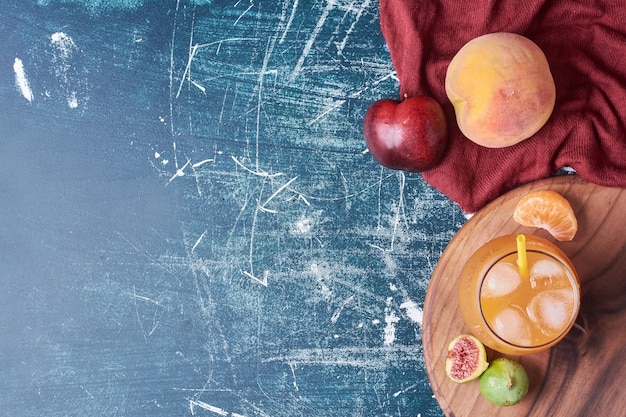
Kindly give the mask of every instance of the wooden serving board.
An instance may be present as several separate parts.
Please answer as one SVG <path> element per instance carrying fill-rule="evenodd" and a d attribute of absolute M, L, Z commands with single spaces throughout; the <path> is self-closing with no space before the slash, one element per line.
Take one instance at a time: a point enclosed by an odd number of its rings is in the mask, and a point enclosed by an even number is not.
<path fill-rule="evenodd" d="M 550 178 L 522 186 L 498 198 L 474 215 L 459 231 L 445 250 L 432 276 L 426 296 L 423 314 L 423 345 L 427 372 L 436 398 L 447 417 L 480 416 L 586 417 L 590 416 L 617 417 L 626 416 L 626 305 L 626 189 L 604 187 L 591 184 L 574 175 Z M 565 339 L 550 350 L 539 354 L 515 358 L 526 367 L 530 380 L 529 393 L 521 403 L 508 407 L 493 406 L 480 395 L 477 380 L 462 384 L 452 383 L 445 374 L 444 366 L 448 343 L 460 333 L 468 333 L 458 307 L 458 279 L 465 262 L 476 249 L 492 238 L 509 233 L 536 234 L 556 243 L 571 259 L 580 275 L 582 290 L 582 306 L 576 325 Z M 578 218 L 579 230 L 572 242 L 558 242 L 543 230 L 519 226 L 512 218 L 514 207 L 521 197 L 532 190 L 549 189 L 559 192 L 569 200 Z M 488 349 L 488 361 L 503 355 Z"/>

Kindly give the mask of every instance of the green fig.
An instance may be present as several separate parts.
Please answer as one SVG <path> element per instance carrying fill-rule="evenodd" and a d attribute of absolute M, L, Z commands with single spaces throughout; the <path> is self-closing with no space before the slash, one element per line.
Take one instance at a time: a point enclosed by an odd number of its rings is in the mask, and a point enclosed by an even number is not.
<path fill-rule="evenodd" d="M 524 367 L 518 362 L 508 358 L 502 357 L 494 360 L 480 377 L 479 382 L 479 388 L 481 393 L 487 400 L 496 405 L 501 406 L 509 406 L 517 404 L 524 398 L 528 391 L 529 387 L 529 381 L 527 373 Z"/>

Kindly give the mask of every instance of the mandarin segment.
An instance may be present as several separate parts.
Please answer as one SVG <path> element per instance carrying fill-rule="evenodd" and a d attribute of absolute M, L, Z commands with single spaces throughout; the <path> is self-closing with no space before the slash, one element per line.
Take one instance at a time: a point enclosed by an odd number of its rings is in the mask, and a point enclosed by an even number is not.
<path fill-rule="evenodd" d="M 531 192 L 520 199 L 515 208 L 513 214 L 514 221 L 523 226 L 539 228 L 545 229 L 556 239 L 560 241 L 571 241 L 574 237 L 578 229 L 578 223 L 574 212 L 568 200 L 560 194 L 552 190 L 541 190 Z"/>

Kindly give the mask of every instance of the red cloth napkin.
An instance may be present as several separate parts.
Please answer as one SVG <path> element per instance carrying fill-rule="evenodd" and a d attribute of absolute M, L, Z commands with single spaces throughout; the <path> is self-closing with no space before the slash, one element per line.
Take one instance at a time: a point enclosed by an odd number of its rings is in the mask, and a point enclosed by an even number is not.
<path fill-rule="evenodd" d="M 457 0 L 380 0 L 380 24 L 400 81 L 400 96 L 425 94 L 436 98 L 443 106 L 448 118 L 450 141 L 447 151 L 440 165 L 422 174 L 425 180 L 453 200 L 467 213 L 474 212 L 496 197 L 516 186 L 554 175 L 561 167 L 570 166 L 584 179 L 598 185 L 626 187 L 626 3 L 622 0 L 526 0 L 520 3 L 516 0 L 469 1 Z M 557 94 L 554 112 L 544 127 L 531 138 L 511 147 L 496 149 L 482 148 L 463 136 L 456 123 L 452 106 L 446 96 L 444 86 L 445 75 L 450 60 L 465 43 L 478 36 L 492 32 L 511 32 L 523 35 L 535 42 L 545 53 L 555 80 Z"/>

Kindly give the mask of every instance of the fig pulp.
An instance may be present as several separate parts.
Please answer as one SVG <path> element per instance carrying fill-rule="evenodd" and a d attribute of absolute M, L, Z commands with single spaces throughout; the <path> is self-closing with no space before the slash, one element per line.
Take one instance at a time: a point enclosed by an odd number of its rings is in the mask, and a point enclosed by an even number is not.
<path fill-rule="evenodd" d="M 528 391 L 529 385 L 529 381 L 528 376 L 523 366 L 519 363 L 509 358 L 502 357 L 494 360 L 479 378 L 479 388 L 481 393 L 487 400 L 496 405 L 501 406 L 508 406 L 517 404 L 524 398 Z"/>
<path fill-rule="evenodd" d="M 448 353 L 446 359 L 445 368 L 447 376 L 453 381 L 459 383 L 463 383 L 477 378 L 487 369 L 488 365 L 486 358 L 486 353 L 484 345 L 477 339 L 474 336 L 463 334 L 456 337 L 448 346 Z"/>

